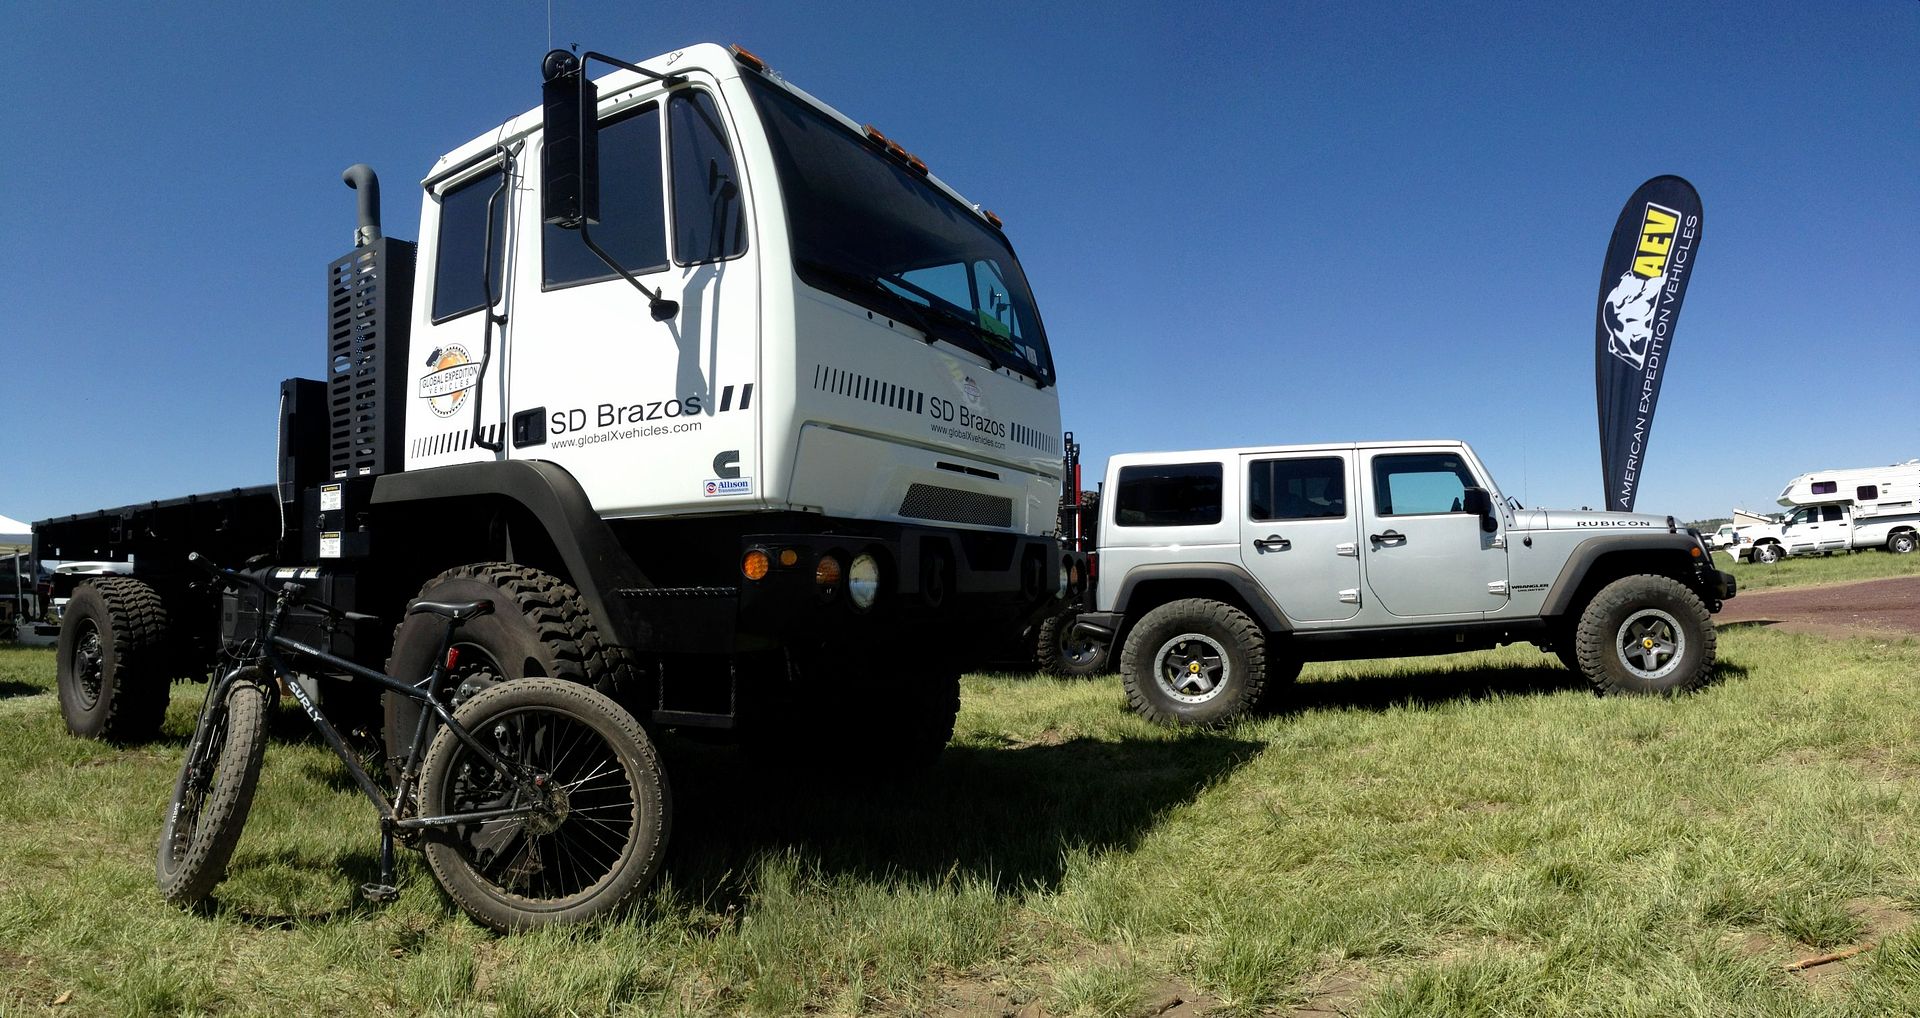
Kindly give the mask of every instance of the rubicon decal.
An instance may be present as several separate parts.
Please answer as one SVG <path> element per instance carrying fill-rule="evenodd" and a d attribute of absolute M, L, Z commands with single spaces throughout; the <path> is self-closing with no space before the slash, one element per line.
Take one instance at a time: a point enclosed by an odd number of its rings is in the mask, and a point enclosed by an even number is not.
<path fill-rule="evenodd" d="M 449 344 L 430 353 L 424 365 L 432 370 L 420 379 L 418 397 L 426 400 L 432 412 L 441 417 L 450 417 L 459 412 L 469 392 L 478 381 L 480 366 L 474 363 L 468 350 L 457 344 Z"/>

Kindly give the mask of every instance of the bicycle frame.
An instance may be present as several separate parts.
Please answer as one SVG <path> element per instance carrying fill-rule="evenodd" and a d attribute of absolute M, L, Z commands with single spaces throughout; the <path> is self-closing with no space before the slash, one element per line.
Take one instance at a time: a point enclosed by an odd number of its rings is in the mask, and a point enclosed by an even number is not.
<path fill-rule="evenodd" d="M 274 676 L 295 698 L 333 752 L 347 768 L 356 785 L 378 809 L 382 831 L 415 831 L 531 814 L 538 808 L 533 804 L 433 817 L 403 816 L 402 811 L 408 784 L 417 778 L 418 766 L 436 723 L 446 725 L 454 736 L 501 774 L 532 785 L 531 777 L 481 744 L 441 702 L 439 693 L 449 674 L 447 659 L 457 624 L 449 621 L 434 668 L 422 683 L 408 683 L 277 633 L 293 595 L 284 588 L 277 593 L 258 659 L 254 662 Z M 396 785 L 394 799 L 390 799 L 368 773 L 357 754 L 298 681 L 297 674 L 276 651 L 282 649 L 322 663 L 424 704 L 409 750 L 409 764 Z M 226 691 L 247 665 L 229 671 L 209 691 L 210 702 L 224 704 Z"/>

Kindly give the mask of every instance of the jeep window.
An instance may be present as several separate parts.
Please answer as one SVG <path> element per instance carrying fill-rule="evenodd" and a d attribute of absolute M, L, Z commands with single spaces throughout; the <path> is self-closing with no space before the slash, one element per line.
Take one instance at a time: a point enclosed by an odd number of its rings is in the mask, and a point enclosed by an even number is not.
<path fill-rule="evenodd" d="M 485 269 L 491 263 L 495 294 L 501 286 L 501 255 L 505 245 L 506 207 L 513 191 L 500 189 L 501 177 L 497 167 L 443 192 L 438 199 L 440 206 L 434 274 L 433 320 L 437 323 L 492 304 L 486 291 Z M 491 244 L 488 230 L 491 209 Z"/>
<path fill-rule="evenodd" d="M 602 122 L 599 139 L 601 221 L 589 226 L 593 241 L 635 275 L 657 271 L 667 266 L 663 180 L 661 167 L 660 112 L 656 103 Z M 578 236 L 578 232 L 547 223 L 543 228 L 543 289 L 553 289 L 617 278 L 618 274 L 597 257 Z"/>
<path fill-rule="evenodd" d="M 688 91 L 675 94 L 669 102 L 669 122 L 675 245 L 675 256 L 681 265 L 724 260 L 742 254 L 746 247 L 742 199 L 733 157 L 713 99 L 703 91 Z"/>
<path fill-rule="evenodd" d="M 1878 497 L 1878 490 L 1876 485 L 1863 485 L 1856 488 L 1856 499 L 1862 501 L 1876 500 Z"/>
<path fill-rule="evenodd" d="M 1119 526 L 1194 526 L 1220 523 L 1222 516 L 1222 465 L 1217 462 L 1182 464 L 1165 464 L 1123 467 L 1119 473 L 1115 520 Z"/>
<path fill-rule="evenodd" d="M 1374 498 L 1379 516 L 1461 513 L 1465 489 L 1478 483 L 1459 455 L 1453 454 L 1426 453 L 1376 456 L 1373 461 Z"/>
<path fill-rule="evenodd" d="M 1254 462 L 1249 466 L 1248 507 L 1250 519 L 1260 521 L 1341 518 L 1346 515 L 1345 482 L 1345 461 L 1338 457 L 1263 460 Z"/>
<path fill-rule="evenodd" d="M 787 216 L 796 273 L 802 283 L 900 321 L 930 336 L 970 351 L 997 366 L 1050 386 L 1054 380 L 1053 363 L 1027 280 L 1005 237 L 976 213 L 930 182 L 926 176 L 866 137 L 756 73 L 744 78 L 767 134 Z"/>

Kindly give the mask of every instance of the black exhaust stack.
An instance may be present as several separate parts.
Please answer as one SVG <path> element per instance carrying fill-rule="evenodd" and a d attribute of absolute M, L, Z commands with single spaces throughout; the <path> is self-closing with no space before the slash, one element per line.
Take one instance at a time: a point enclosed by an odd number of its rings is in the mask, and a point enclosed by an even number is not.
<path fill-rule="evenodd" d="M 329 420 L 327 476 L 333 479 L 370 477 L 403 469 L 406 366 L 415 265 L 416 245 L 383 236 L 380 225 L 378 177 L 367 164 L 355 164 L 343 172 L 341 180 L 358 193 L 358 215 L 353 251 L 333 262 L 328 268 L 327 401 Z"/>

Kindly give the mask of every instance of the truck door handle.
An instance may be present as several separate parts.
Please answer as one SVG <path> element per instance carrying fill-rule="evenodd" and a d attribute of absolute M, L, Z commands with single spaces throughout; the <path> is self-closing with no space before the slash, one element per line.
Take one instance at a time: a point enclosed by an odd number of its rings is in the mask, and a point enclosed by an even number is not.
<path fill-rule="evenodd" d="M 1260 551 L 1279 550 L 1286 550 L 1290 548 L 1291 541 L 1276 534 L 1263 539 L 1256 539 L 1252 542 L 1255 548 Z"/>
<path fill-rule="evenodd" d="M 1370 541 L 1376 544 L 1404 544 L 1406 540 L 1405 536 L 1390 528 L 1382 533 L 1369 535 Z"/>

